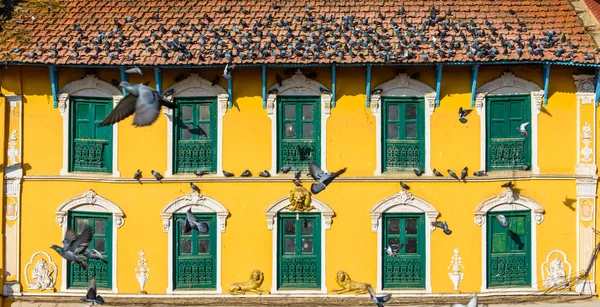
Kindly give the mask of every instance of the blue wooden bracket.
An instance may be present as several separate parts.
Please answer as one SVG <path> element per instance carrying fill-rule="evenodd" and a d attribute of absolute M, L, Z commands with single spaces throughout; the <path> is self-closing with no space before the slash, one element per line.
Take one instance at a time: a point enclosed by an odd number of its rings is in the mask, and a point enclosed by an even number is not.
<path fill-rule="evenodd" d="M 543 81 L 543 86 L 544 84 L 543 91 L 543 102 L 544 106 L 546 106 L 548 102 L 547 99 L 548 93 L 548 89 L 550 73 L 550 64 L 544 64 L 542 73 Z"/>
<path fill-rule="evenodd" d="M 332 73 L 331 71 L 332 77 L 331 96 L 331 107 L 335 109 L 336 103 L 335 99 L 336 95 L 336 66 L 334 63 L 332 66 Z"/>
<path fill-rule="evenodd" d="M 471 66 L 471 108 L 475 108 L 476 94 L 477 84 L 478 74 L 479 64 L 475 64 Z"/>
<path fill-rule="evenodd" d="M 128 74 L 124 71 L 127 70 L 123 67 L 121 67 L 120 69 L 119 67 L 121 80 L 122 81 L 128 82 L 129 81 L 128 76 Z M 126 95 L 127 93 L 125 89 L 123 87 L 122 90 L 123 95 Z"/>
<path fill-rule="evenodd" d="M 53 107 L 56 108 L 58 107 L 58 69 L 56 65 L 53 65 L 49 66 L 49 67 L 51 86 L 51 88 L 54 100 L 54 104 Z"/>
<path fill-rule="evenodd" d="M 267 76 L 266 71 L 266 65 L 262 65 L 262 108 L 265 109 L 266 109 L 267 103 L 267 86 L 266 82 Z"/>
<path fill-rule="evenodd" d="M 230 108 L 231 109 L 233 105 L 232 102 L 232 83 L 233 71 L 230 72 L 231 77 L 228 79 L 227 79 L 228 103 L 228 108 Z"/>
<path fill-rule="evenodd" d="M 435 103 L 436 107 L 439 107 L 440 101 L 441 82 L 442 76 L 442 64 L 437 64 L 436 69 L 436 98 Z"/>
<path fill-rule="evenodd" d="M 160 93 L 162 93 L 162 71 L 160 67 L 156 67 L 154 68 L 155 78 L 156 90 Z"/>
<path fill-rule="evenodd" d="M 600 68 L 596 68 L 595 71 L 595 106 L 597 107 L 599 106 L 600 94 Z"/>
<path fill-rule="evenodd" d="M 367 65 L 367 69 L 366 74 L 367 72 L 366 79 L 366 107 L 369 108 L 370 108 L 370 103 L 371 85 L 371 65 Z"/>

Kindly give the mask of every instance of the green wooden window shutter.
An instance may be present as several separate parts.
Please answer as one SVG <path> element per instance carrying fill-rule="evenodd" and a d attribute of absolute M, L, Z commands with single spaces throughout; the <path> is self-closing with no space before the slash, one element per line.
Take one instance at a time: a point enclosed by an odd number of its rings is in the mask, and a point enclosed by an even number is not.
<path fill-rule="evenodd" d="M 173 232 L 175 245 L 173 250 L 174 254 L 174 271 L 175 289 L 183 290 L 188 289 L 216 289 L 216 268 L 217 264 L 216 259 L 216 230 L 216 213 L 195 213 L 194 215 L 201 221 L 208 223 L 209 228 L 208 233 L 200 233 L 195 229 L 187 233 L 183 233 L 183 224 L 186 218 L 186 214 L 176 214 L 173 216 L 174 222 L 174 227 Z"/>
<path fill-rule="evenodd" d="M 278 219 L 278 287 L 283 289 L 287 288 L 302 289 L 317 289 L 321 287 L 321 218 L 319 213 L 281 213 Z"/>
<path fill-rule="evenodd" d="M 308 170 L 308 163 L 313 162 L 320 166 L 320 97 L 279 97 L 278 120 L 278 170 L 285 166 L 289 166 L 294 170 Z"/>
<path fill-rule="evenodd" d="M 530 286 L 531 280 L 531 237 L 530 233 L 531 225 L 531 211 L 507 211 L 489 213 L 487 220 L 487 279 L 488 287 L 503 287 Z M 495 217 L 500 214 L 504 215 L 509 223 L 508 228 L 503 228 L 500 223 Z"/>
<path fill-rule="evenodd" d="M 70 131 L 69 135 L 70 141 L 70 171 L 93 172 L 97 172 L 112 173 L 112 159 L 117 157 L 112 157 L 112 135 L 113 131 L 112 126 L 102 127 L 98 125 L 112 110 L 113 99 L 85 97 L 71 97 L 71 111 Z"/>
<path fill-rule="evenodd" d="M 203 170 L 209 172 L 216 172 L 217 156 L 217 112 L 216 108 L 217 104 L 215 98 L 211 97 L 194 97 L 192 98 L 176 98 L 175 103 L 179 106 L 174 111 L 174 131 L 175 135 L 174 140 L 174 168 L 176 173 L 191 173 L 197 170 Z"/>
<path fill-rule="evenodd" d="M 425 245 L 425 219 L 424 214 L 391 214 L 384 214 L 383 223 L 383 230 L 384 234 L 383 239 L 382 261 L 383 269 L 383 289 L 425 289 L 426 254 Z M 388 255 L 385 250 L 391 244 L 403 245 L 397 255 Z"/>
<path fill-rule="evenodd" d="M 531 124 L 527 125 L 528 137 L 522 136 L 517 129 L 522 123 L 531 122 L 530 95 L 504 95 L 487 97 L 487 114 L 488 118 L 487 123 L 487 170 L 512 170 L 519 169 L 526 165 L 531 166 Z"/>
<path fill-rule="evenodd" d="M 92 275 L 96 277 L 97 288 L 102 289 L 112 289 L 112 250 L 113 246 L 112 239 L 112 213 L 78 212 L 71 212 L 69 215 L 69 227 L 80 234 L 87 225 L 91 228 L 93 233 L 92 240 L 88 248 L 94 248 L 107 258 L 108 264 L 100 260 L 92 259 L 88 260 L 89 267 L 87 271 L 77 264 L 68 263 L 67 271 L 68 280 L 67 282 L 68 288 L 87 288 L 89 279 Z"/>
<path fill-rule="evenodd" d="M 425 163 L 425 151 L 424 142 L 425 138 L 424 109 L 424 100 L 420 97 L 386 97 L 383 101 L 383 131 L 382 135 L 383 139 L 383 171 L 406 171 L 415 168 L 424 169 Z"/>

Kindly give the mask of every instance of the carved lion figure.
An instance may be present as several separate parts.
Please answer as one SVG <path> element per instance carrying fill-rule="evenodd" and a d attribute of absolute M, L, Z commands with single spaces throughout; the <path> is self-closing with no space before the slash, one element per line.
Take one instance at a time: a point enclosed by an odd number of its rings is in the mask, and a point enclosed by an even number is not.
<path fill-rule="evenodd" d="M 290 204 L 285 208 L 291 211 L 309 211 L 316 208 L 310 205 L 311 201 L 311 197 L 310 193 L 303 186 L 297 186 L 292 190 L 290 192 L 289 200 Z"/>
<path fill-rule="evenodd" d="M 233 283 L 228 289 L 230 294 L 244 294 L 247 292 L 252 292 L 261 295 L 263 292 L 270 293 L 269 291 L 260 288 L 263 282 L 264 278 L 264 274 L 259 270 L 254 270 L 250 275 L 250 279 L 246 282 Z"/>
<path fill-rule="evenodd" d="M 352 281 L 348 273 L 342 270 L 339 270 L 336 276 L 336 282 L 343 288 L 332 290 L 338 294 L 349 292 L 353 292 L 354 291 L 356 295 L 360 294 L 364 294 L 368 293 L 368 287 L 372 287 L 368 284 L 359 282 Z"/>

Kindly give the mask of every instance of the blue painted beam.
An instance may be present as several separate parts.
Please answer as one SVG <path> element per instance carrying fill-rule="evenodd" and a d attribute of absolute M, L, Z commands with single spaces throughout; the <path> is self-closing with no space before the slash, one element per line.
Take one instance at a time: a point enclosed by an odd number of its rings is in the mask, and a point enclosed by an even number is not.
<path fill-rule="evenodd" d="M 476 64 L 471 66 L 471 108 L 474 108 L 475 106 L 477 84 L 478 74 L 479 64 Z"/>
<path fill-rule="evenodd" d="M 369 108 L 370 108 L 370 103 L 371 85 L 371 65 L 367 65 L 366 86 L 366 107 Z"/>
<path fill-rule="evenodd" d="M 440 101 L 441 82 L 442 76 L 442 64 L 437 64 L 436 69 L 436 99 L 435 103 L 436 107 L 439 107 Z"/>
<path fill-rule="evenodd" d="M 548 93 L 548 89 L 550 73 L 550 64 L 544 64 L 543 69 L 543 86 L 544 84 L 543 91 L 543 102 L 544 106 L 546 106 L 548 102 L 547 99 Z"/>
<path fill-rule="evenodd" d="M 54 102 L 53 107 L 56 108 L 58 107 L 58 69 L 56 65 L 52 65 L 50 66 L 49 67 L 50 76 L 52 95 L 53 93 Z"/>
<path fill-rule="evenodd" d="M 154 68 L 155 78 L 156 90 L 160 93 L 162 93 L 162 72 L 161 67 L 156 67 Z"/>
<path fill-rule="evenodd" d="M 599 106 L 600 94 L 600 68 L 596 68 L 595 71 L 595 95 L 595 104 L 597 108 Z"/>
<path fill-rule="evenodd" d="M 231 78 L 227 79 L 228 95 L 228 108 L 232 108 L 232 83 L 233 71 L 230 72 Z"/>
<path fill-rule="evenodd" d="M 262 65 L 262 105 L 263 109 L 266 109 L 267 103 L 267 86 L 266 82 L 267 77 L 266 70 L 266 65 Z"/>
<path fill-rule="evenodd" d="M 336 104 L 336 99 L 335 101 L 336 95 L 336 66 L 334 63 L 332 66 L 332 77 L 331 96 L 331 104 L 332 108 L 335 108 Z"/>
<path fill-rule="evenodd" d="M 121 80 L 122 81 L 128 82 L 129 81 L 128 76 L 128 74 L 124 71 L 127 70 L 123 67 L 121 67 L 120 69 L 119 67 Z M 122 90 L 123 95 L 126 95 L 127 93 L 125 89 L 123 87 Z"/>

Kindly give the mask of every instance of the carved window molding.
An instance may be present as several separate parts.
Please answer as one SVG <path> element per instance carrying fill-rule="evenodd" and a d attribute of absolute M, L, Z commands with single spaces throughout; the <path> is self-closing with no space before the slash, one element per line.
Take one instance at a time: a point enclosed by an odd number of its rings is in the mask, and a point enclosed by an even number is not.
<path fill-rule="evenodd" d="M 431 162 L 431 135 L 430 118 L 435 109 L 436 91 L 425 83 L 411 78 L 406 73 L 401 73 L 394 78 L 383 83 L 376 87 L 373 91 L 382 91 L 378 94 L 372 94 L 370 100 L 371 110 L 376 119 L 376 167 L 374 175 L 382 175 L 382 162 L 383 158 L 382 147 L 382 117 L 381 110 L 382 98 L 386 97 L 413 96 L 424 97 L 425 103 L 425 133 L 425 175 L 432 175 Z"/>
<path fill-rule="evenodd" d="M 577 90 L 576 94 L 577 104 L 577 119 L 576 126 L 578 131 L 577 144 L 577 151 L 578 155 L 576 167 L 576 174 L 580 175 L 595 176 L 597 171 L 595 150 L 596 126 L 595 106 L 589 109 L 593 114 L 593 122 L 587 113 L 582 126 L 582 106 L 584 111 L 586 109 L 585 105 L 593 105 L 596 96 L 595 92 L 594 75 L 573 75 L 575 85 Z M 590 120 L 593 123 L 590 125 Z"/>
<path fill-rule="evenodd" d="M 206 293 L 218 294 L 222 294 L 221 279 L 222 262 L 221 259 L 222 255 L 221 233 L 225 231 L 226 223 L 226 219 L 229 215 L 227 208 L 213 198 L 201 194 L 195 191 L 178 198 L 166 205 L 160 213 L 164 232 L 168 233 L 168 281 L 167 294 L 179 293 L 192 294 L 208 294 Z M 217 264 L 216 275 L 216 289 L 205 291 L 184 291 L 174 290 L 174 277 L 173 256 L 174 250 L 172 216 L 176 213 L 184 213 L 188 210 L 188 206 L 192 208 L 192 212 L 197 213 L 216 213 L 217 217 L 216 248 L 216 260 Z"/>
<path fill-rule="evenodd" d="M 82 194 L 72 198 L 61 204 L 56 211 L 56 221 L 58 225 L 62 227 L 62 235 L 66 233 L 68 226 L 67 220 L 69 212 L 77 211 L 88 212 L 103 212 L 112 213 L 113 218 L 112 241 L 112 289 L 108 293 L 118 293 L 117 282 L 117 229 L 123 226 L 124 222 L 124 213 L 120 207 L 111 201 L 99 195 L 94 190 L 90 189 Z M 61 258 L 62 263 L 61 268 L 61 292 L 81 292 L 85 290 L 67 289 L 67 264 L 65 259 Z"/>
<path fill-rule="evenodd" d="M 431 225 L 436 222 L 440 212 L 431 204 L 425 200 L 416 196 L 406 190 L 402 190 L 397 193 L 380 201 L 371 209 L 369 213 L 372 223 L 372 231 L 377 233 L 377 250 L 380 251 L 384 249 L 383 242 L 382 214 L 387 213 L 425 213 L 425 235 L 426 271 L 426 279 L 425 290 L 416 292 L 432 293 L 431 278 L 431 233 L 437 228 Z M 382 291 L 382 274 L 383 261 L 381 253 L 378 253 L 377 262 L 377 292 Z"/>
<path fill-rule="evenodd" d="M 277 151 L 277 129 L 278 125 L 277 118 L 277 96 L 318 96 L 321 98 L 320 111 L 320 143 L 320 165 L 322 170 L 327 172 L 326 164 L 327 140 L 327 121 L 330 116 L 331 110 L 331 102 L 332 98 L 330 93 L 321 93 L 321 88 L 329 90 L 329 88 L 319 82 L 306 77 L 299 68 L 295 74 L 291 77 L 282 81 L 282 85 L 276 84 L 268 90 L 275 93 L 267 95 L 267 114 L 271 121 L 271 155 L 272 163 L 270 173 L 275 176 L 278 174 L 277 165 L 278 154 Z"/>
<path fill-rule="evenodd" d="M 121 91 L 110 83 L 99 79 L 93 75 L 88 75 L 83 78 L 69 83 L 58 91 L 58 103 L 60 112 L 63 119 L 63 165 L 60 171 L 60 175 L 69 175 L 69 124 L 71 119 L 69 110 L 70 106 L 70 96 L 84 96 L 91 97 L 112 98 L 114 108 L 123 96 Z M 120 173 L 118 170 L 118 124 L 113 124 L 112 152 L 112 177 L 119 177 Z M 96 176 L 101 176 L 101 174 L 96 174 Z"/>
<path fill-rule="evenodd" d="M 222 151 L 223 147 L 223 117 L 227 111 L 227 106 L 229 95 L 227 91 L 222 87 L 218 85 L 212 86 L 210 81 L 203 78 L 197 74 L 190 74 L 190 76 L 183 80 L 174 84 L 165 90 L 167 92 L 173 90 L 172 96 L 166 97 L 172 102 L 173 98 L 182 97 L 216 97 L 217 101 L 217 167 L 216 174 L 222 177 L 223 163 L 223 155 Z M 165 176 L 173 176 L 173 159 L 174 149 L 173 140 L 174 136 L 173 123 L 173 110 L 165 107 L 163 107 L 163 113 L 167 119 L 167 170 L 164 172 Z"/>
<path fill-rule="evenodd" d="M 479 87 L 476 92 L 476 111 L 480 118 L 480 169 L 485 170 L 487 165 L 486 161 L 487 157 L 487 138 L 486 97 L 489 95 L 520 95 L 524 94 L 531 95 L 531 122 L 529 126 L 531 132 L 529 137 L 531 137 L 531 172 L 538 175 L 540 171 L 538 164 L 538 116 L 541 112 L 543 93 L 543 89 L 533 82 L 517 77 L 510 72 L 504 72 L 502 76 L 486 83 Z"/>

